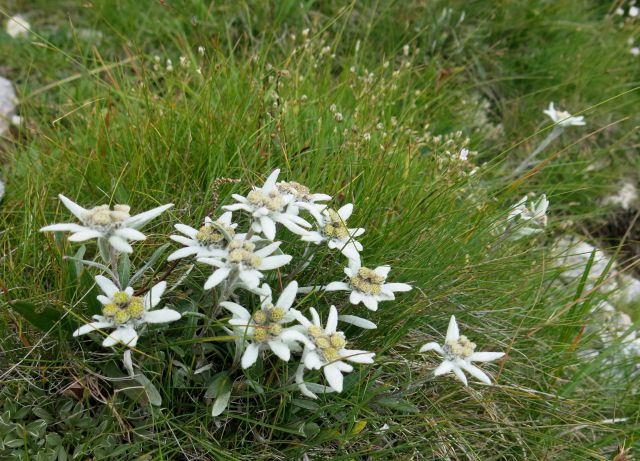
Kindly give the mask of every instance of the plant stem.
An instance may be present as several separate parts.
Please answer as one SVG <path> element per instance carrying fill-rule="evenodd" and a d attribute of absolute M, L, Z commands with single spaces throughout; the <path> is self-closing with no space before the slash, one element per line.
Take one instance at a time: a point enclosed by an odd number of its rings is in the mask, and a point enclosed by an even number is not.
<path fill-rule="evenodd" d="M 512 176 L 516 176 L 524 171 L 547 146 L 553 141 L 562 133 L 564 129 L 560 125 L 556 125 L 548 135 L 529 156 L 522 161 L 518 167 L 513 171 Z"/>

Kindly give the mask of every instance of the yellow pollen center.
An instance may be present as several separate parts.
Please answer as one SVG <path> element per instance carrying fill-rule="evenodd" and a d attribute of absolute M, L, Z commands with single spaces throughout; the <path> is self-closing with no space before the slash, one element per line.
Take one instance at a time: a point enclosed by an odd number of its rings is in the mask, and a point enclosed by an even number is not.
<path fill-rule="evenodd" d="M 113 302 L 103 306 L 102 313 L 105 317 L 112 319 L 116 324 L 120 325 L 126 323 L 131 319 L 138 320 L 142 318 L 145 311 L 143 298 L 140 297 L 130 296 L 125 292 L 116 292 L 112 298 Z"/>
<path fill-rule="evenodd" d="M 346 240 L 350 237 L 347 226 L 342 219 L 336 211 L 330 208 L 327 213 L 328 213 L 328 217 L 323 228 L 323 232 L 327 237 L 334 238 L 341 240 Z"/>
<path fill-rule="evenodd" d="M 385 277 L 378 274 L 373 270 L 362 266 L 355 277 L 351 277 L 350 281 L 352 286 L 359 291 L 371 295 L 377 295 L 381 293 L 381 287 L 385 281 Z"/>
<path fill-rule="evenodd" d="M 285 205 L 285 202 L 281 195 L 277 190 L 273 190 L 266 194 L 259 190 L 252 190 L 247 196 L 248 201 L 253 205 L 259 207 L 265 207 L 269 210 L 275 212 L 279 212 L 283 210 Z"/>
<path fill-rule="evenodd" d="M 476 344 L 472 342 L 465 336 L 461 335 L 457 341 L 449 340 L 445 342 L 444 348 L 445 354 L 451 358 L 461 358 L 466 359 L 474 353 L 476 346 Z"/>

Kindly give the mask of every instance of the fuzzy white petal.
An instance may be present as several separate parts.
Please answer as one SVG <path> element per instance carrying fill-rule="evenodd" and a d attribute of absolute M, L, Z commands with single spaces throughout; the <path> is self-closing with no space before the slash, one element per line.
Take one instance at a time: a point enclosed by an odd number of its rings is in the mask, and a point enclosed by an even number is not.
<path fill-rule="evenodd" d="M 77 218 L 82 221 L 84 214 L 87 210 L 76 203 L 69 199 L 65 196 L 59 193 L 58 197 L 72 214 Z"/>
<path fill-rule="evenodd" d="M 241 364 L 242 368 L 244 369 L 248 368 L 254 364 L 257 360 L 260 349 L 259 345 L 254 343 L 250 343 L 247 347 L 242 357 Z"/>
<path fill-rule="evenodd" d="M 133 249 L 127 241 L 117 235 L 113 235 L 109 238 L 109 242 L 112 247 L 118 251 L 124 253 L 132 253 Z"/>
<path fill-rule="evenodd" d="M 446 341 L 456 341 L 458 340 L 460 335 L 458 326 L 454 315 L 452 315 L 449 323 L 446 335 Z"/>
<path fill-rule="evenodd" d="M 144 315 L 144 321 L 147 323 L 153 323 L 151 324 L 160 323 L 166 323 L 175 321 L 181 318 L 181 314 L 174 310 L 166 308 L 161 309 L 147 312 Z"/>
<path fill-rule="evenodd" d="M 96 275 L 95 280 L 96 282 L 108 298 L 113 298 L 114 294 L 119 291 L 118 287 L 109 279 L 101 275 Z"/>
<path fill-rule="evenodd" d="M 334 364 L 330 364 L 323 367 L 323 372 L 326 379 L 331 388 L 338 392 L 342 392 L 343 386 L 343 376 L 341 372 L 338 367 Z"/>
<path fill-rule="evenodd" d="M 230 268 L 225 267 L 218 269 L 212 273 L 207 280 L 204 285 L 204 289 L 208 290 L 220 284 L 223 280 L 227 278 L 230 272 Z"/>

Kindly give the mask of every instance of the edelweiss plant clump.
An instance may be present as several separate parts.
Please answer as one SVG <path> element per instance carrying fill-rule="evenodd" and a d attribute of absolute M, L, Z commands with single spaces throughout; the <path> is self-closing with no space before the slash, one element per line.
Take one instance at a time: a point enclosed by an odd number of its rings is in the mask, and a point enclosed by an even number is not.
<path fill-rule="evenodd" d="M 247 195 L 233 194 L 236 203 L 221 207 L 226 211 L 218 218 L 205 217 L 201 225 L 174 224 L 179 234 L 170 235 L 170 239 L 182 245 L 167 257 L 173 268 L 181 261 L 191 258 L 203 268 L 211 266 L 212 270 L 202 282 L 202 294 L 212 305 L 202 307 L 202 313 L 190 312 L 207 320 L 202 328 L 226 312 L 231 314 L 226 331 L 233 335 L 237 354 L 230 367 L 215 360 L 204 369 L 221 368 L 220 373 L 231 373 L 239 364 L 243 370 L 252 367 L 261 359 L 272 363 L 296 361 L 295 381 L 304 396 L 315 398 L 321 393 L 343 391 L 343 374 L 353 371 L 352 364 L 371 364 L 376 353 L 349 347 L 352 341 L 338 328 L 338 321 L 364 329 L 377 328 L 370 320 L 343 312 L 340 316 L 336 305 L 308 307 L 306 300 L 296 298 L 302 293 L 330 291 L 349 291 L 339 310 L 349 309 L 349 304 L 363 304 L 370 310 L 377 311 L 379 302 L 395 300 L 395 293 L 409 291 L 412 287 L 405 283 L 387 283 L 390 266 L 369 269 L 361 264 L 362 244 L 354 239 L 364 234 L 364 228 L 347 228 L 346 220 L 351 218 L 355 206 L 351 203 L 335 209 L 324 203 L 332 199 L 329 195 L 311 192 L 307 187 L 296 182 L 278 182 L 279 170 L 274 170 L 262 186 L 253 187 Z M 131 349 L 143 347 L 139 340 L 153 325 L 178 321 L 185 313 L 170 305 L 157 309 L 168 286 L 166 280 L 149 280 L 136 290 L 134 284 L 156 260 L 155 255 L 131 277 L 128 257 L 134 251 L 131 242 L 147 239 L 140 228 L 173 205 L 169 203 L 132 216 L 128 205 L 100 206 L 86 209 L 60 194 L 59 199 L 80 222 L 53 224 L 41 228 L 45 232 L 70 232 L 69 242 L 84 242 L 96 239 L 102 261 L 78 260 L 84 265 L 104 271 L 94 279 L 102 292 L 97 298 L 102 307 L 100 313 L 74 331 L 73 337 L 98 332 L 104 347 L 125 346 L 124 366 L 131 376 L 141 380 L 142 366 L 135 372 Z M 325 286 L 299 288 L 298 282 L 314 253 L 322 248 L 321 244 L 346 256 L 346 282 L 333 282 Z M 282 242 L 276 239 L 283 229 L 290 231 L 300 245 L 306 246 L 300 263 L 281 250 Z M 219 415 L 229 402 L 231 389 L 219 394 L 211 413 Z M 320 370 L 328 385 L 308 381 L 309 372 Z M 242 233 L 240 222 L 247 222 L 248 228 Z M 326 314 L 326 326 L 322 326 L 321 317 Z M 196 343 L 199 336 L 184 339 Z M 257 295 L 259 307 L 253 307 Z M 184 281 L 183 276 L 173 288 Z M 246 216 L 234 216 L 235 211 Z M 312 317 L 308 321 L 305 311 Z"/>

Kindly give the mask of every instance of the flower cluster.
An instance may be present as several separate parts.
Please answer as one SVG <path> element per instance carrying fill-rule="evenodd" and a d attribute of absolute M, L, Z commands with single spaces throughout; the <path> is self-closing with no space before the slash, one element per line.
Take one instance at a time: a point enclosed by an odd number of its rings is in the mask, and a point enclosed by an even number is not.
<path fill-rule="evenodd" d="M 296 182 L 278 181 L 280 170 L 274 170 L 261 186 L 254 186 L 246 196 L 234 194 L 235 203 L 223 206 L 225 212 L 217 218 L 207 217 L 198 225 L 175 224 L 176 233 L 169 238 L 182 245 L 167 257 L 172 269 L 188 257 L 201 264 L 206 276 L 201 283 L 203 294 L 212 290 L 215 296 L 204 296 L 212 305 L 188 314 L 215 321 L 220 315 L 231 314 L 224 328 L 236 345 L 235 364 L 246 370 L 266 356 L 275 358 L 275 363 L 296 361 L 295 381 L 303 396 L 317 398 L 319 394 L 344 391 L 343 374 L 352 372 L 354 364 L 372 364 L 376 353 L 351 347 L 354 340 L 339 329 L 339 322 L 365 329 L 376 329 L 376 324 L 365 318 L 339 311 L 335 305 L 308 307 L 306 294 L 314 292 L 320 302 L 327 292 L 348 292 L 341 302 L 338 295 L 332 295 L 342 311 L 361 304 L 370 311 L 377 311 L 380 303 L 394 300 L 397 293 L 410 291 L 412 287 L 405 283 L 388 281 L 391 266 L 366 267 L 362 259 L 363 245 L 356 239 L 366 231 L 362 228 L 349 228 L 346 222 L 353 215 L 353 203 L 332 209 L 329 195 L 310 192 L 309 188 Z M 135 372 L 131 352 L 151 325 L 174 322 L 184 315 L 170 306 L 157 308 L 167 288 L 166 275 L 154 283 L 149 282 L 136 290 L 132 286 L 156 260 L 154 255 L 132 278 L 128 275 L 133 242 L 146 239 L 140 228 L 173 205 L 166 204 L 132 216 L 129 205 L 102 205 L 87 209 L 60 194 L 61 201 L 79 222 L 48 225 L 40 230 L 70 232 L 69 242 L 83 242 L 96 239 L 102 262 L 80 260 L 82 264 L 104 271 L 94 279 L 103 294 L 96 296 L 102 307 L 100 313 L 74 331 L 73 337 L 100 331 L 104 347 L 125 346 L 124 365 L 132 377 L 139 377 L 142 371 Z M 474 353 L 475 345 L 459 334 L 453 318 L 445 345 L 441 347 L 432 343 L 421 349 L 439 351 L 447 359 L 436 371 L 436 376 L 452 370 L 462 381 L 461 368 L 486 383 L 489 378 L 470 362 L 494 360 L 503 354 Z M 321 244 L 346 256 L 345 279 L 326 284 L 299 287 L 298 279 Z M 280 234 L 285 228 L 296 238 L 287 238 L 288 245 L 303 244 L 305 248 L 301 261 L 293 263 L 293 256 L 284 253 Z M 217 417 L 228 405 L 231 387 L 217 396 L 211 413 Z M 512 214 L 538 221 L 540 204 L 530 210 L 523 202 Z M 327 385 L 307 381 L 304 374 L 319 370 Z M 220 323 L 206 321 L 203 329 Z M 271 271 L 277 271 L 277 277 L 268 276 Z M 184 276 L 173 287 L 183 282 Z"/>
<path fill-rule="evenodd" d="M 324 203 L 332 199 L 329 195 L 311 192 L 309 188 L 297 182 L 278 181 L 280 170 L 275 169 L 261 186 L 254 186 L 247 195 L 232 194 L 235 203 L 221 207 L 226 211 L 217 221 L 207 218 L 200 230 L 180 223 L 174 227 L 187 237 L 176 235 L 170 237 L 185 246 L 170 255 L 169 260 L 192 256 L 199 262 L 215 268 L 204 283 L 205 291 L 221 286 L 220 305 L 232 315 L 229 323 L 236 337 L 242 369 L 253 366 L 263 352 L 270 352 L 283 361 L 289 361 L 296 353 L 300 358 L 296 380 L 304 395 L 316 397 L 310 389 L 342 392 L 342 374 L 354 369 L 344 361 L 372 364 L 374 352 L 348 350 L 346 336 L 337 330 L 338 320 L 367 329 L 375 328 L 375 324 L 366 319 L 351 315 L 339 316 L 335 306 L 329 306 L 326 328 L 322 329 L 320 316 L 316 308 L 309 308 L 311 322 L 294 305 L 297 294 L 317 289 L 321 291 L 348 291 L 351 304 L 363 303 L 369 310 L 377 310 L 379 302 L 393 300 L 394 292 L 407 291 L 412 287 L 403 283 L 386 283 L 390 266 L 369 269 L 361 265 L 362 244 L 355 239 L 364 233 L 364 228 L 349 228 L 346 222 L 353 214 L 353 203 L 335 209 Z M 294 259 L 281 251 L 281 241 L 276 240 L 281 225 L 307 244 L 307 256 L 315 245 L 326 244 L 328 249 L 340 251 L 347 259 L 347 282 L 333 282 L 326 286 L 299 288 L 296 280 L 291 279 L 274 304 L 271 285 L 263 283 L 267 270 L 284 269 Z M 238 288 L 260 296 L 260 308 L 254 311 L 230 299 L 236 297 Z M 304 370 L 321 370 L 330 386 L 304 382 Z M 231 220 L 233 212 L 244 212 L 249 220 L 247 233 L 235 233 L 238 225 Z M 291 270 L 292 277 L 304 267 L 304 262 Z"/>
<path fill-rule="evenodd" d="M 64 223 L 49 225 L 42 228 L 42 232 L 72 232 L 69 241 L 80 242 L 97 239 L 103 264 L 81 260 L 86 265 L 100 268 L 112 278 L 110 279 L 102 275 L 95 276 L 95 281 L 104 294 L 96 296 L 102 307 L 101 315 L 93 315 L 93 321 L 80 327 L 73 332 L 73 336 L 79 336 L 95 331 L 114 330 L 107 334 L 102 344 L 105 348 L 121 344 L 129 348 L 135 348 L 143 329 L 149 324 L 157 324 L 173 322 L 181 318 L 181 314 L 175 310 L 167 308 L 155 309 L 160 302 L 167 286 L 165 281 L 158 282 L 141 296 L 123 282 L 130 276 L 119 271 L 119 260 L 123 254 L 128 254 L 134 252 L 129 242 L 145 240 L 146 236 L 137 230 L 174 205 L 163 205 L 131 217 L 129 205 L 116 205 L 111 209 L 107 204 L 86 209 L 61 194 L 59 198 L 66 207 L 82 224 Z M 131 359 L 131 351 L 127 349 L 124 356 L 125 368 L 133 375 L 133 367 Z"/>

